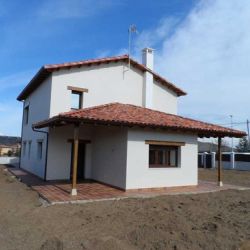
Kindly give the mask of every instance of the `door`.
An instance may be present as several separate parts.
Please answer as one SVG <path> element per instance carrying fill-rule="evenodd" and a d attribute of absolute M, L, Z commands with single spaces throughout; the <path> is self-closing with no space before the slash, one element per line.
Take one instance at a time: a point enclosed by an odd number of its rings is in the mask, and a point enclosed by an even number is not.
<path fill-rule="evenodd" d="M 78 154 L 77 171 L 77 179 L 85 179 L 85 143 L 79 142 L 78 150 Z M 74 149 L 74 145 L 72 142 L 71 147 L 71 165 L 70 178 L 72 178 L 73 160 Z"/>

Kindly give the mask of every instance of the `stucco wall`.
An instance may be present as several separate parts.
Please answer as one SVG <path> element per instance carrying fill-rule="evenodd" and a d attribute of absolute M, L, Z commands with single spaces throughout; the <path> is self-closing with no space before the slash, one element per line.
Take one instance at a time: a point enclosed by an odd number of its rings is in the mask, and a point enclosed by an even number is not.
<path fill-rule="evenodd" d="M 154 81 L 152 95 L 153 95 L 152 108 L 163 112 L 173 114 L 177 114 L 177 106 L 178 98 L 176 94 L 172 91 L 158 82 L 156 81 Z"/>
<path fill-rule="evenodd" d="M 46 134 L 34 132 L 32 129 L 32 124 L 45 119 L 49 118 L 50 107 L 51 83 L 51 77 L 47 78 L 43 84 L 38 87 L 25 101 L 24 106 L 29 105 L 29 120 L 27 125 L 23 121 L 22 136 L 22 142 L 27 141 L 26 148 L 26 156 L 23 155 L 23 147 L 21 153 L 21 168 L 25 169 L 43 178 L 44 172 L 46 145 Z M 37 154 L 37 141 L 42 139 L 43 143 L 43 150 L 42 159 L 38 159 Z M 28 142 L 31 141 L 31 147 L 30 158 L 28 155 Z M 48 131 L 45 128 L 44 131 Z"/>
<path fill-rule="evenodd" d="M 123 63 L 112 63 L 110 64 L 104 64 L 97 66 L 85 67 L 68 70 L 62 70 L 53 73 L 52 90 L 52 103 L 50 113 L 51 117 L 61 112 L 69 111 L 71 103 L 71 91 L 67 90 L 67 86 L 72 86 L 76 87 L 87 88 L 90 92 L 84 93 L 83 100 L 83 107 L 87 107 L 114 102 L 128 103 L 142 106 L 143 77 L 143 73 L 137 70 L 132 69 L 128 71 L 127 65 Z"/>
<path fill-rule="evenodd" d="M 111 128 L 104 127 L 95 129 L 92 147 L 93 152 L 92 157 L 92 178 L 99 181 L 119 187 L 125 189 L 126 175 L 126 163 L 127 141 L 127 130 L 124 128 L 109 127 Z"/>
<path fill-rule="evenodd" d="M 176 186 L 197 185 L 198 177 L 197 156 L 198 152 L 197 145 L 197 136 L 191 135 L 172 134 L 147 130 L 141 130 L 131 129 L 128 131 L 127 154 L 127 162 L 126 185 L 126 189 L 147 188 Z M 186 145 L 181 147 L 179 155 L 180 159 L 180 167 L 176 168 L 149 168 L 149 145 L 145 144 L 145 140 L 176 141 L 186 142 Z"/>
<path fill-rule="evenodd" d="M 49 135 L 49 141 L 48 146 L 49 150 L 48 152 L 47 173 L 47 180 L 64 179 L 70 179 L 71 150 L 71 144 L 67 139 L 73 139 L 74 135 L 74 126 L 65 126 L 63 127 L 50 128 Z M 86 144 L 85 155 L 85 172 L 86 178 L 91 178 L 91 159 L 92 155 L 91 150 L 92 144 Z M 85 125 L 80 127 L 79 134 L 79 139 L 86 140 L 92 140 L 92 127 Z"/>

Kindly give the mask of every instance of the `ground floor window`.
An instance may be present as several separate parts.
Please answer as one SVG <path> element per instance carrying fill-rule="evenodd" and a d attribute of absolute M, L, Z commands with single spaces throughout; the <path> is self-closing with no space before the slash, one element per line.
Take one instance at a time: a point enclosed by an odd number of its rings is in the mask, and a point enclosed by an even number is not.
<path fill-rule="evenodd" d="M 149 166 L 150 168 L 167 167 L 178 167 L 178 157 L 179 147 L 177 146 L 171 146 L 153 145 L 149 145 Z"/>
<path fill-rule="evenodd" d="M 38 141 L 37 144 L 37 157 L 39 160 L 42 159 L 42 155 L 43 151 L 42 148 L 43 150 L 43 141 Z"/>

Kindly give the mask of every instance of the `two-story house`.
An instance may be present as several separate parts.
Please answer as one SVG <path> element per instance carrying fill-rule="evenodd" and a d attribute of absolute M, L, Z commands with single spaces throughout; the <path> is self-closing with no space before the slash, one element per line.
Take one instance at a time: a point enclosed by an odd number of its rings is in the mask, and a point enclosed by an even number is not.
<path fill-rule="evenodd" d="M 46 65 L 42 67 L 20 94 L 17 99 L 23 102 L 22 147 L 20 167 L 46 180 L 73 179 L 72 194 L 76 194 L 76 185 L 77 179 L 92 179 L 124 190 L 146 188 L 154 188 L 176 186 L 197 185 L 197 137 L 217 137 L 221 138 L 225 136 L 239 137 L 244 136 L 244 132 L 234 130 L 182 117 L 177 115 L 178 98 L 187 94 L 185 92 L 153 71 L 153 49 L 145 48 L 142 54 L 142 63 L 137 62 L 127 55 L 60 64 Z"/>

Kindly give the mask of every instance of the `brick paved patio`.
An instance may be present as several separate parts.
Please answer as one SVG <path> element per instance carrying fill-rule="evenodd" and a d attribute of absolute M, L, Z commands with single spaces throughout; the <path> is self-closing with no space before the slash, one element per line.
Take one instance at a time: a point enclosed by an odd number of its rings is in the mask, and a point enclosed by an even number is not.
<path fill-rule="evenodd" d="M 8 168 L 9 171 L 24 183 L 39 193 L 40 196 L 52 204 L 67 202 L 85 202 L 94 200 L 117 199 L 137 197 L 150 197 L 162 195 L 166 195 L 189 194 L 198 193 L 213 192 L 222 190 L 233 189 L 243 190 L 244 189 L 249 189 L 243 187 L 225 184 L 223 187 L 218 187 L 216 183 L 204 181 L 199 181 L 198 186 L 176 187 L 165 188 L 145 189 L 124 191 L 102 184 L 92 181 L 82 181 L 77 184 L 77 196 L 71 196 L 71 183 L 68 181 L 48 181 L 46 182 L 31 174 L 23 170 L 16 168 Z"/>

